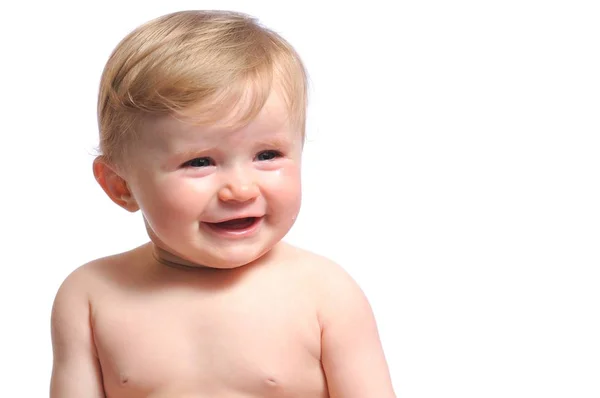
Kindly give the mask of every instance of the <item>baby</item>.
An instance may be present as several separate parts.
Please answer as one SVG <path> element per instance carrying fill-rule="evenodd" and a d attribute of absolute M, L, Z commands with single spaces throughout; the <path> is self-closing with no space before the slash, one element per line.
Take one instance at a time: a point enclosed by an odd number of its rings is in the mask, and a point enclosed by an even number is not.
<path fill-rule="evenodd" d="M 142 25 L 127 36 L 113 52 L 102 75 L 98 108 L 101 155 L 94 160 L 94 177 L 112 201 L 128 211 L 142 213 L 150 242 L 127 252 L 96 260 L 77 268 L 62 284 L 55 298 L 52 314 L 53 367 L 50 398 L 186 398 L 297 397 L 387 398 L 395 396 L 372 310 L 360 288 L 339 265 L 281 241 L 296 220 L 301 201 L 301 160 L 304 138 L 307 85 L 304 67 L 296 52 L 285 40 L 246 15 L 232 12 L 187 11 L 167 15 Z"/>

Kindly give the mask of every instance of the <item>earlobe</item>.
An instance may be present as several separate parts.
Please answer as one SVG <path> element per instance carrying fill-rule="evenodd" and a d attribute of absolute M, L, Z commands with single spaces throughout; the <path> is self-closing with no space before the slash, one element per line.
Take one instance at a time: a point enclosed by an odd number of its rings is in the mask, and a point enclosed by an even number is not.
<path fill-rule="evenodd" d="M 114 166 L 108 163 L 102 156 L 98 156 L 93 163 L 93 173 L 98 183 L 113 202 L 125 209 L 131 212 L 139 211 L 139 207 L 129 188 L 125 179 L 117 173 Z"/>

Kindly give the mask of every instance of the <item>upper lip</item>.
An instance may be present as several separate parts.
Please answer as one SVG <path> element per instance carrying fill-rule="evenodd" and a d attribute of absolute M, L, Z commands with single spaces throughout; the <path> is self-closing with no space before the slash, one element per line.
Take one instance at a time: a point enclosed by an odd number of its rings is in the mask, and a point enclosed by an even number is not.
<path fill-rule="evenodd" d="M 219 219 L 215 221 L 206 221 L 204 222 L 215 224 L 238 219 L 253 218 L 260 218 L 264 215 L 248 214 L 250 215 L 242 215 L 224 218 Z"/>

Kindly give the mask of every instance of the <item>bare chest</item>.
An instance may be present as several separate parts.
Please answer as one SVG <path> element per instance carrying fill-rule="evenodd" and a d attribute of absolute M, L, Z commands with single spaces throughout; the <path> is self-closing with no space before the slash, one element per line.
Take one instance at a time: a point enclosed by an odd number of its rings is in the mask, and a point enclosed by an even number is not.
<path fill-rule="evenodd" d="M 196 294 L 192 291 L 146 296 L 116 296 L 104 299 L 94 312 L 93 322 L 94 336 L 102 371 L 107 396 L 111 398 L 160 397 L 162 393 L 173 398 L 182 397 L 327 397 L 326 386 L 320 361 L 320 331 L 315 310 L 306 300 L 281 290 L 274 289 L 251 294 L 239 293 L 223 295 L 207 294 Z"/>

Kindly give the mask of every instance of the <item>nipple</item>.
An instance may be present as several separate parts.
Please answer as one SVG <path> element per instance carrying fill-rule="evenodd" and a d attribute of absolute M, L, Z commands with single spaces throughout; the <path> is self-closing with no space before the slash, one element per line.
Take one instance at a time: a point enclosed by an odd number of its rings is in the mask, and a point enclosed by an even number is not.
<path fill-rule="evenodd" d="M 267 385 L 272 386 L 277 386 L 277 381 L 272 377 L 268 377 L 266 381 Z"/>

